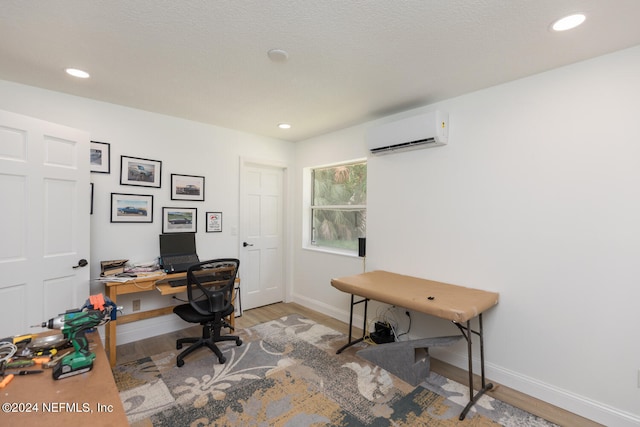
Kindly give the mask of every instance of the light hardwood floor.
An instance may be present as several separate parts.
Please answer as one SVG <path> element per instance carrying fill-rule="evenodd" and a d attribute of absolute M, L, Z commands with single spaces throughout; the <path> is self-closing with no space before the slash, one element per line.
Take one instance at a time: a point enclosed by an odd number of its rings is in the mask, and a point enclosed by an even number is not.
<path fill-rule="evenodd" d="M 569 412 L 499 384 L 492 381 L 495 387 L 487 394 L 495 398 L 562 426 L 598 427 L 602 425 Z M 242 316 L 236 319 L 236 329 L 246 328 L 291 314 L 300 314 L 314 321 L 346 334 L 348 333 L 348 324 L 294 303 L 279 303 L 271 305 L 244 311 Z M 197 336 L 201 335 L 201 326 L 195 326 L 190 328 L 123 345 L 117 346 L 117 363 L 123 363 L 139 359 L 145 356 L 175 349 L 175 340 L 182 337 Z M 431 359 L 431 367 L 433 371 L 462 384 L 468 384 L 468 375 L 466 371 L 436 359 Z M 204 350 L 195 352 L 192 357 L 212 357 L 210 352 Z M 354 328 L 354 336 L 359 337 L 362 332 Z M 473 384 L 480 384 L 480 378 L 476 377 Z"/>

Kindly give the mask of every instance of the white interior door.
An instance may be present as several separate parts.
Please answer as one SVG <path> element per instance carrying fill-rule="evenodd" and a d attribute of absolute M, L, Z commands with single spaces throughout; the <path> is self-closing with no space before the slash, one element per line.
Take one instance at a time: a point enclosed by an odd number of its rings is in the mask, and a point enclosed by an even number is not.
<path fill-rule="evenodd" d="M 284 173 L 282 168 L 248 163 L 244 163 L 242 168 L 241 185 L 241 261 L 240 265 L 242 308 L 248 309 L 283 301 L 284 296 L 283 223 L 283 181 Z"/>
<path fill-rule="evenodd" d="M 90 196 L 89 173 L 89 135 L 85 132 L 0 110 L 0 198 L 2 205 L 0 212 L 0 308 L 0 337 L 39 331 L 30 327 L 69 309 L 80 307 L 89 295 L 89 266 L 77 267 L 81 258 L 89 262 Z"/>

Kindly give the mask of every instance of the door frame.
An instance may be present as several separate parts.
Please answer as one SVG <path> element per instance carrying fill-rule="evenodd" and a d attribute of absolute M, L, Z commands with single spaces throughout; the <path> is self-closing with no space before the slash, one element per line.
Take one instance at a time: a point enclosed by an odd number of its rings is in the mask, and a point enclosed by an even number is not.
<path fill-rule="evenodd" d="M 242 270 L 243 238 L 243 223 L 244 225 L 243 213 L 246 209 L 244 196 L 245 174 L 247 168 L 251 166 L 259 167 L 274 168 L 280 169 L 283 175 L 282 190 L 282 253 L 284 289 L 283 302 L 290 302 L 293 294 L 291 287 L 292 281 L 291 261 L 292 257 L 291 250 L 292 250 L 291 237 L 293 234 L 291 228 L 286 226 L 294 216 L 291 215 L 290 178 L 290 168 L 286 163 L 278 161 L 268 160 L 252 157 L 240 156 L 239 175 L 239 215 L 237 240 L 239 257 L 241 261 L 240 267 Z M 244 289 L 240 281 L 240 291 L 241 298 L 244 298 Z"/>

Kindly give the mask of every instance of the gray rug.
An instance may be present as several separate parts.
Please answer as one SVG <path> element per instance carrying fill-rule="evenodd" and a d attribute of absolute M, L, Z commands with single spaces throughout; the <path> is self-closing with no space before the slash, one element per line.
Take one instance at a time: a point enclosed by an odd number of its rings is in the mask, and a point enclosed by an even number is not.
<path fill-rule="evenodd" d="M 554 426 L 544 420 L 485 395 L 472 409 L 463 423 L 457 419 L 468 398 L 468 387 L 431 372 L 427 381 L 414 387 L 355 354 L 364 344 L 349 349 L 337 356 L 335 351 L 347 341 L 341 333 L 297 315 L 292 315 L 238 332 L 245 343 L 237 348 L 233 342 L 219 345 L 228 359 L 225 365 L 218 364 L 216 357 L 204 350 L 202 357 L 188 358 L 182 368 L 176 368 L 175 361 L 176 351 L 166 352 L 114 367 L 114 374 L 129 421 L 134 426 L 289 426 L 293 427 L 326 425 L 335 426 L 453 426 L 458 425 L 481 426 Z"/>

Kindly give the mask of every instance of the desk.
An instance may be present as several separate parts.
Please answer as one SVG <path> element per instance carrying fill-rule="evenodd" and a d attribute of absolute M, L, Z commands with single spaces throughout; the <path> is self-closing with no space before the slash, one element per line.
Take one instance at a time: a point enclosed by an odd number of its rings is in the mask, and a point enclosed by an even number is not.
<path fill-rule="evenodd" d="M 167 282 L 172 279 L 181 279 L 186 277 L 186 273 L 176 273 L 172 274 L 156 273 L 151 274 L 142 275 L 125 282 L 105 282 L 105 293 L 107 297 L 117 305 L 117 296 L 135 293 L 154 291 L 158 292 L 162 295 L 171 295 L 186 292 L 186 286 L 173 287 Z M 169 306 L 117 316 L 117 320 L 109 322 L 105 327 L 105 345 L 108 351 L 110 364 L 112 368 L 116 363 L 116 354 L 117 326 L 141 320 L 165 315 L 173 313 L 174 304 Z M 232 313 L 229 318 L 229 324 L 235 328 L 235 313 Z M 236 284 L 239 284 L 239 278 L 236 278 Z"/>
<path fill-rule="evenodd" d="M 16 410 L 21 409 L 20 413 L 3 411 L 0 417 L 2 426 L 30 426 L 34 425 L 53 426 L 75 426 L 118 427 L 128 425 L 126 415 L 103 347 L 98 332 L 87 334 L 91 351 L 96 354 L 92 370 L 88 372 L 58 380 L 53 379 L 51 369 L 47 369 L 41 374 L 17 376 L 4 388 L 0 390 L 0 403 L 5 404 L 14 404 Z M 39 405 L 35 413 L 35 404 Z"/>
<path fill-rule="evenodd" d="M 338 354 L 348 347 L 362 341 L 366 334 L 368 301 L 373 300 L 412 310 L 452 321 L 460 330 L 467 342 L 470 401 L 459 416 L 462 421 L 469 410 L 486 391 L 492 388 L 493 384 L 485 382 L 483 329 L 482 324 L 482 313 L 498 303 L 499 293 L 490 292 L 382 271 L 375 271 L 330 280 L 332 285 L 337 289 L 351 294 L 351 301 L 349 335 L 347 344 L 337 351 Z M 482 387 L 474 397 L 473 386 L 472 345 L 471 338 L 472 334 L 478 335 L 480 342 L 481 373 Z M 363 337 L 352 341 L 353 306 L 364 302 Z M 478 332 L 471 328 L 471 319 L 478 317 Z M 354 302 L 354 295 L 365 298 Z"/>

